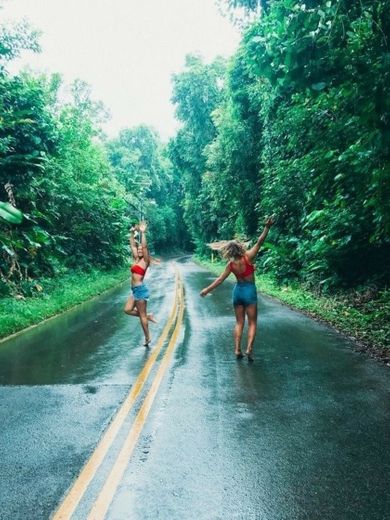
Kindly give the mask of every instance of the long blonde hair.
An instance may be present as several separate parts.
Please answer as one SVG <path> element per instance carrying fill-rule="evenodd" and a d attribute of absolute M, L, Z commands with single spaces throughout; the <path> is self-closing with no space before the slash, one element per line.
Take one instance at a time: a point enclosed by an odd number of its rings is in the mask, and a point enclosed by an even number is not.
<path fill-rule="evenodd" d="M 221 241 L 208 244 L 211 249 L 218 251 L 225 260 L 236 260 L 244 256 L 246 252 L 246 248 L 245 244 L 238 240 L 231 240 L 227 241 Z"/>

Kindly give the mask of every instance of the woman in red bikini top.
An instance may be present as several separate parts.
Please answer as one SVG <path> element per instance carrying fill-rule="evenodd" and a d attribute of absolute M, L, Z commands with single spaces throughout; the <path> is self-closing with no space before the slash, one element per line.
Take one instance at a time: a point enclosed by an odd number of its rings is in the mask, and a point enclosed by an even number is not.
<path fill-rule="evenodd" d="M 216 247 L 221 251 L 222 255 L 225 259 L 230 260 L 226 266 L 224 272 L 218 277 L 207 287 L 201 291 L 200 295 L 205 296 L 220 284 L 232 273 L 236 276 L 237 282 L 234 287 L 233 292 L 233 303 L 236 320 L 236 324 L 234 330 L 234 340 L 235 354 L 237 359 L 242 359 L 243 355 L 241 351 L 241 341 L 245 320 L 245 315 L 248 319 L 248 333 L 246 354 L 248 361 L 253 362 L 253 348 L 257 327 L 257 292 L 255 282 L 255 267 L 252 263 L 260 248 L 266 238 L 271 227 L 275 221 L 275 217 L 273 216 L 266 219 L 265 226 L 255 245 L 247 251 L 245 247 L 241 242 L 234 240 L 224 243 L 221 248 L 219 242 Z"/>
<path fill-rule="evenodd" d="M 145 338 L 144 346 L 148 347 L 151 341 L 148 324 L 148 321 L 156 322 L 152 313 L 147 314 L 147 303 L 149 299 L 149 292 L 148 288 L 144 282 L 145 275 L 150 263 L 150 257 L 147 245 L 146 236 L 146 232 L 147 226 L 144 221 L 130 229 L 130 245 L 135 263 L 130 267 L 131 275 L 131 284 L 132 294 L 127 301 L 125 307 L 124 311 L 127 315 L 138 317 L 142 326 Z M 135 239 L 135 234 L 137 230 L 141 237 L 140 243 L 137 245 Z"/>
<path fill-rule="evenodd" d="M 254 278 L 255 266 L 249 262 L 248 258 L 248 254 L 243 251 L 239 251 L 239 253 L 245 253 L 236 260 L 229 263 L 230 272 L 234 273 L 237 279 L 237 282 L 242 282 L 246 281 L 250 282 L 254 282 Z"/>

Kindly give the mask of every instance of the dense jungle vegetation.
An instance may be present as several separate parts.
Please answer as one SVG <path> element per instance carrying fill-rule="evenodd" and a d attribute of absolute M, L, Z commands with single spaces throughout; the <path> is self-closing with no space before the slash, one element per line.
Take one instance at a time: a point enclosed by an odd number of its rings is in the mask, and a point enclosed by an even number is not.
<path fill-rule="evenodd" d="M 160 252 L 165 248 L 196 251 L 199 256 L 209 256 L 208 242 L 236 237 L 252 238 L 261 230 L 265 215 L 275 213 L 279 217 L 257 264 L 259 271 L 271 275 L 277 284 L 296 284 L 320 295 L 351 294 L 350 305 L 362 305 L 378 300 L 381 306 L 373 307 L 382 327 L 388 306 L 389 246 L 390 124 L 390 0 L 219 0 L 220 8 L 242 27 L 242 40 L 234 57 L 207 63 L 198 55 L 187 56 L 184 70 L 173 77 L 172 98 L 181 127 L 176 136 L 165 145 L 154 130 L 145 126 L 123 130 L 116 139 L 108 140 L 99 128 L 106 116 L 104 106 L 92 100 L 89 86 L 78 80 L 71 88 L 71 101 L 60 101 L 61 78 L 57 75 L 39 76 L 27 72 L 11 77 L 6 65 L 24 49 L 39 50 L 38 36 L 25 25 L 0 31 L 0 188 L 3 205 L 0 210 L 0 297 L 26 297 L 46 291 L 42 282 L 70 271 L 111 268 L 122 265 L 128 255 L 127 234 L 130 223 L 142 210 L 149 221 L 153 247 Z M 24 220 L 17 224 L 10 205 L 22 211 Z"/>
<path fill-rule="evenodd" d="M 0 296 L 24 297 L 43 292 L 45 288 L 40 279 L 60 276 L 71 270 L 109 269 L 122 264 L 129 253 L 127 236 L 131 221 L 139 220 L 141 211 L 151 220 L 151 240 L 155 247 L 177 245 L 185 246 L 177 232 L 180 228 L 180 191 L 171 164 L 156 132 L 145 126 L 123 130 L 116 139 L 108 140 L 101 133 L 100 124 L 106 116 L 105 107 L 91 99 L 90 87 L 81 81 L 75 82 L 70 88 L 70 101 L 60 101 L 61 78 L 55 74 L 50 77 L 28 73 L 12 76 L 7 71 L 7 63 L 24 49 L 38 50 L 37 35 L 23 25 L 10 30 L 3 28 L 0 37 L 0 184 L 2 191 L 0 211 L 0 235 L 1 245 L 0 268 Z M 18 210 L 22 211 L 21 222 L 17 222 Z"/>
<path fill-rule="evenodd" d="M 264 3 L 265 13 L 246 27 L 239 50 L 225 68 L 219 60 L 210 65 L 203 64 L 200 58 L 188 57 L 185 71 L 174 79 L 173 98 L 177 105 L 177 115 L 184 125 L 171 144 L 173 164 L 182 175 L 185 192 L 185 220 L 199 251 L 204 251 L 204 244 L 218 238 L 229 238 L 236 234 L 251 237 L 260 228 L 264 215 L 277 212 L 278 223 L 262 262 L 263 268 L 274 273 L 281 280 L 296 278 L 321 288 L 350 287 L 370 283 L 383 286 L 388 278 L 389 257 L 388 238 L 389 227 L 390 121 L 390 3 L 386 1 L 306 1 L 275 0 Z M 253 9 L 258 2 L 237 2 Z"/>

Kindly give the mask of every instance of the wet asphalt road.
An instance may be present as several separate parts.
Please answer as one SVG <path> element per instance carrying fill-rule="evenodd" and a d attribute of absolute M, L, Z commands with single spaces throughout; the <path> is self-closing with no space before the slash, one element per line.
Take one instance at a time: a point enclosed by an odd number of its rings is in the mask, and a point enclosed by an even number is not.
<path fill-rule="evenodd" d="M 176 262 L 184 281 L 186 312 L 175 353 L 106 516 L 111 520 L 146 519 L 382 520 L 389 519 L 389 402 L 388 369 L 351 349 L 347 341 L 329 329 L 267 298 L 260 298 L 259 329 L 255 345 L 255 364 L 234 360 L 231 334 L 234 321 L 230 302 L 231 284 L 226 282 L 211 295 L 202 299 L 197 295 L 214 277 L 187 259 Z M 141 347 L 142 337 L 137 320 L 121 313 L 128 291 L 128 284 L 0 345 L 0 489 L 1 519 L 48 519 L 94 449 L 151 353 Z M 174 298 L 174 261 L 151 269 L 152 309 L 160 320 L 153 333 L 156 340 L 166 323 Z M 109 455 L 72 518 L 85 518 L 107 476 L 113 455 Z M 127 423 L 133 423 L 139 403 Z"/>

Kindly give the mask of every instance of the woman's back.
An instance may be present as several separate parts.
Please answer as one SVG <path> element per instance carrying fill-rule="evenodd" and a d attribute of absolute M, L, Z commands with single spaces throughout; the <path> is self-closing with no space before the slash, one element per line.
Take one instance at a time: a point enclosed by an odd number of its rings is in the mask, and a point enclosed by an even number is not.
<path fill-rule="evenodd" d="M 234 273 L 238 280 L 249 281 L 253 281 L 254 279 L 255 266 L 250 263 L 246 255 L 243 255 L 242 257 L 230 262 L 229 265 L 230 271 Z"/>

